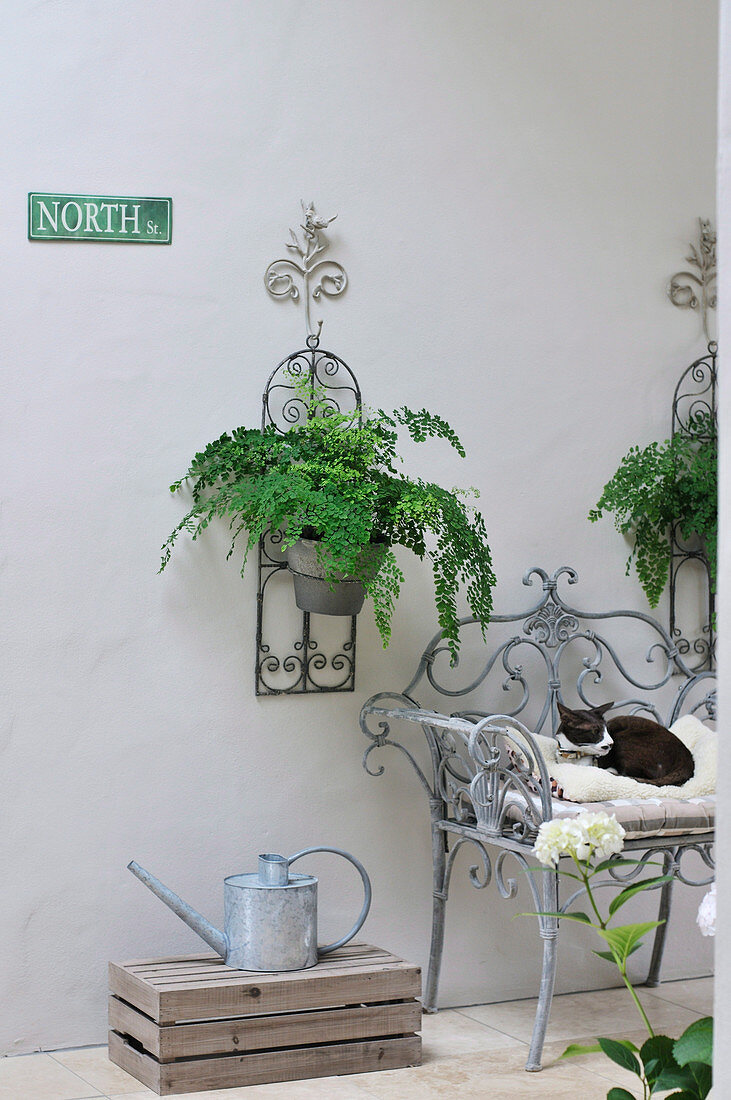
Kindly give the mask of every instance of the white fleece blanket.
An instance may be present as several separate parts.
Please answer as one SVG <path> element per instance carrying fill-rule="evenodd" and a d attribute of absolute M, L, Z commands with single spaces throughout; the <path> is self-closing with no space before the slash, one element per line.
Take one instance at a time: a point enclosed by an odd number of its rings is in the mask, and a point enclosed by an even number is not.
<path fill-rule="evenodd" d="M 716 793 L 717 734 L 692 715 L 686 715 L 676 721 L 670 730 L 691 750 L 695 764 L 695 773 L 685 784 L 678 786 L 654 786 L 629 777 L 619 776 L 597 766 L 585 766 L 559 760 L 557 753 L 557 742 L 552 738 L 534 734 L 536 742 L 544 758 L 549 776 L 557 782 L 566 800 L 577 802 L 595 802 L 619 799 L 695 798 Z"/>

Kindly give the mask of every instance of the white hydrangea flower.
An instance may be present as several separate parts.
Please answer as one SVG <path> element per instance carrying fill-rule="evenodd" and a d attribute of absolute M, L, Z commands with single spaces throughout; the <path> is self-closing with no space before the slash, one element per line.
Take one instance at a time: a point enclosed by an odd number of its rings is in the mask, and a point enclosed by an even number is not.
<path fill-rule="evenodd" d="M 547 866 L 557 866 L 561 854 L 569 855 L 583 861 L 590 860 L 594 854 L 600 860 L 621 852 L 625 833 L 615 817 L 602 811 L 597 813 L 583 812 L 575 818 L 565 819 L 555 819 L 540 826 L 533 851 L 540 862 Z"/>
<path fill-rule="evenodd" d="M 586 812 L 581 815 L 589 840 L 593 847 L 593 854 L 597 859 L 602 860 L 621 852 L 624 844 L 625 831 L 614 816 L 602 811 L 592 813 Z M 579 858 L 589 858 L 580 855 Z"/>
<path fill-rule="evenodd" d="M 716 912 L 716 886 L 715 881 L 708 892 L 704 897 L 700 904 L 696 920 L 700 930 L 703 936 L 715 936 Z"/>
<path fill-rule="evenodd" d="M 557 866 L 561 854 L 572 854 L 585 845 L 586 837 L 578 819 L 556 819 L 541 824 L 533 851 L 541 863 L 548 866 Z"/>

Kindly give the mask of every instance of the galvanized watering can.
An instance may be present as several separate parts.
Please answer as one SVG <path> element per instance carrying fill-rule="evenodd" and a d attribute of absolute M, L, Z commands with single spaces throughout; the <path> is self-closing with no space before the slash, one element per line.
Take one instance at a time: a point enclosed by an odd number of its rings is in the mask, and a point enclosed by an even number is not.
<path fill-rule="evenodd" d="M 233 875 L 224 879 L 224 911 L 225 931 L 221 932 L 156 878 L 133 860 L 127 868 L 155 894 L 234 969 L 267 972 L 293 971 L 313 967 L 320 957 L 343 945 L 353 938 L 362 926 L 368 914 L 371 901 L 371 883 L 362 863 L 346 852 L 332 847 L 309 847 L 288 858 L 275 854 L 263 854 L 258 856 L 258 872 Z M 290 865 L 306 855 L 318 852 L 334 853 L 350 861 L 359 871 L 365 891 L 364 903 L 354 927 L 343 938 L 323 947 L 317 946 L 317 877 L 289 873 Z"/>

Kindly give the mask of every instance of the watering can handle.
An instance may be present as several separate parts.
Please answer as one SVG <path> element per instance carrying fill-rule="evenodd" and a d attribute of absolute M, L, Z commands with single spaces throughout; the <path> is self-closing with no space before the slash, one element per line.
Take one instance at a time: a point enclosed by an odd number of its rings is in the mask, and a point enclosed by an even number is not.
<path fill-rule="evenodd" d="M 330 944 L 318 948 L 318 956 L 329 953 L 350 941 L 359 931 L 366 919 L 370 908 L 372 893 L 371 883 L 368 875 L 363 865 L 355 857 L 341 849 L 326 846 L 308 847 L 289 858 L 288 863 L 291 864 L 300 858 L 308 854 L 321 852 L 339 855 L 353 864 L 360 874 L 364 888 L 364 903 L 354 926 L 344 937 Z"/>

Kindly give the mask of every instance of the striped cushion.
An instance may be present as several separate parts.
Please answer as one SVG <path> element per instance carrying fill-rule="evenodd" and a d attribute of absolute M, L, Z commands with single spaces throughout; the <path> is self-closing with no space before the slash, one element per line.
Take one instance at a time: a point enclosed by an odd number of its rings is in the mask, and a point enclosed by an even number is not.
<path fill-rule="evenodd" d="M 712 795 L 688 799 L 652 799 L 612 800 L 579 804 L 554 798 L 552 805 L 554 818 L 571 818 L 583 811 L 604 811 L 615 816 L 625 831 L 627 840 L 650 836 L 669 836 L 710 832 L 714 829 L 716 798 Z"/>

